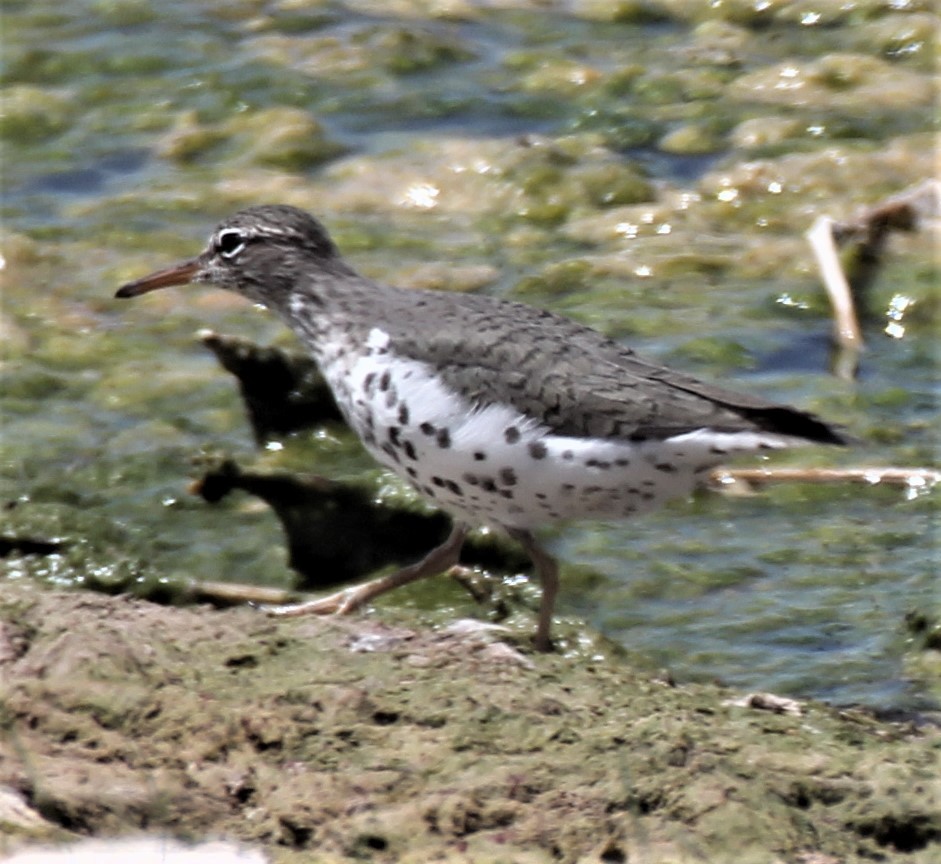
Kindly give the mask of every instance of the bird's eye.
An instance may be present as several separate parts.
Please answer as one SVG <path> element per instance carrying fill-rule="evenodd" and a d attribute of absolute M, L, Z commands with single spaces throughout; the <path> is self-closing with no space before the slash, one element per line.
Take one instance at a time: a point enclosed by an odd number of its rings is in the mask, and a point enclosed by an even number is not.
<path fill-rule="evenodd" d="M 220 232 L 217 238 L 216 245 L 219 254 L 226 258 L 233 258 L 241 252 L 245 245 L 245 239 L 241 232 L 237 230 L 231 229 Z"/>

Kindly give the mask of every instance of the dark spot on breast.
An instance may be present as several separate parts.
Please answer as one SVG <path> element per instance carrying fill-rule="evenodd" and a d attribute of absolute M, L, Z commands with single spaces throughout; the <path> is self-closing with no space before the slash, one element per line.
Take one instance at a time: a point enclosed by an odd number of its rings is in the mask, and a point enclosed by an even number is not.
<path fill-rule="evenodd" d="M 387 369 L 382 375 L 379 382 L 379 387 L 382 392 L 386 392 L 389 388 L 391 384 L 391 374 Z"/>
<path fill-rule="evenodd" d="M 400 428 L 396 426 L 392 426 L 388 428 L 387 433 L 389 442 L 394 446 L 401 446 L 401 442 L 399 437 L 400 433 Z"/>
<path fill-rule="evenodd" d="M 442 478 L 434 475 L 431 479 L 432 484 L 439 487 L 445 487 L 445 482 Z"/>
<path fill-rule="evenodd" d="M 473 454 L 473 459 L 476 461 L 483 461 L 487 458 L 485 453 L 481 451 L 475 451 Z"/>
<path fill-rule="evenodd" d="M 709 447 L 709 452 L 716 455 L 727 455 L 728 451 L 724 449 L 714 446 Z"/>
<path fill-rule="evenodd" d="M 484 491 L 491 492 L 496 492 L 496 484 L 493 478 L 483 478 L 480 483 L 481 487 Z"/>
<path fill-rule="evenodd" d="M 423 422 L 419 427 L 420 431 L 427 436 L 431 436 L 435 435 L 436 431 L 436 427 L 432 424 L 427 422 Z"/>
<path fill-rule="evenodd" d="M 407 405 L 403 402 L 400 406 L 398 414 L 398 419 L 400 424 L 404 425 L 408 425 L 410 413 Z"/>
<path fill-rule="evenodd" d="M 574 459 L 574 454 L 572 450 L 565 450 L 562 454 L 562 458 L 566 461 L 570 461 Z"/>
<path fill-rule="evenodd" d="M 501 482 L 507 486 L 511 486 L 517 484 L 517 476 L 514 469 L 508 467 L 500 470 L 499 475 Z"/>
<path fill-rule="evenodd" d="M 426 485 L 421 487 L 421 492 L 431 498 L 436 498 L 436 494 L 433 488 Z"/>
<path fill-rule="evenodd" d="M 678 470 L 676 466 L 671 463 L 662 462 L 655 465 L 656 470 L 660 471 L 664 473 L 676 473 Z"/>
<path fill-rule="evenodd" d="M 460 486 L 455 482 L 451 480 L 446 480 L 445 484 L 449 491 L 451 491 L 454 495 L 459 496 L 463 496 L 463 492 Z"/>
<path fill-rule="evenodd" d="M 376 374 L 370 371 L 365 377 L 363 381 L 363 385 L 365 390 L 366 390 L 367 394 L 371 395 L 374 387 Z"/>
<path fill-rule="evenodd" d="M 403 445 L 406 454 L 409 458 L 413 460 L 417 460 L 417 456 L 415 448 L 411 441 L 406 440 Z"/>
<path fill-rule="evenodd" d="M 499 493 L 504 499 L 512 500 L 515 494 L 509 489 L 501 489 Z"/>
<path fill-rule="evenodd" d="M 400 460 L 399 456 L 395 449 L 388 443 L 384 443 L 381 447 L 381 450 L 395 462 L 398 464 Z"/>
<path fill-rule="evenodd" d="M 629 459 L 623 458 L 619 458 L 615 460 L 615 465 L 619 467 L 628 467 L 630 463 Z"/>
<path fill-rule="evenodd" d="M 546 457 L 548 451 L 545 443 L 541 441 L 530 442 L 528 448 L 529 454 L 533 459 L 540 460 Z"/>
<path fill-rule="evenodd" d="M 451 445 L 451 437 L 448 429 L 444 428 L 438 430 L 436 438 L 438 447 L 442 449 L 448 449 Z"/>
<path fill-rule="evenodd" d="M 472 486 L 477 486 L 479 483 L 479 478 L 475 475 L 469 472 L 462 475 L 462 479 L 467 483 Z"/>
<path fill-rule="evenodd" d="M 521 434 L 519 430 L 516 426 L 509 426 L 504 431 L 504 435 L 505 441 L 509 444 L 515 444 L 520 440 Z"/>
<path fill-rule="evenodd" d="M 395 388 L 389 390 L 386 394 L 385 400 L 387 408 L 393 408 L 397 403 L 397 394 Z"/>
<path fill-rule="evenodd" d="M 416 469 L 411 466 L 406 466 L 406 471 L 409 477 L 413 478 L 417 478 L 418 475 Z"/>

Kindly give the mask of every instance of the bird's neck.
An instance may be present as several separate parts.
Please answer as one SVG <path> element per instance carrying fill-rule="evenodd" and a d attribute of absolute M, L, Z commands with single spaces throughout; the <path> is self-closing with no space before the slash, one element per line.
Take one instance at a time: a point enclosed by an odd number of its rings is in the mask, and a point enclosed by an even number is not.
<path fill-rule="evenodd" d="M 265 304 L 280 316 L 316 356 L 325 343 L 335 341 L 338 331 L 357 331 L 372 319 L 374 306 L 378 299 L 378 286 L 357 273 L 340 259 L 325 261 L 296 281 L 286 290 L 266 298 Z"/>

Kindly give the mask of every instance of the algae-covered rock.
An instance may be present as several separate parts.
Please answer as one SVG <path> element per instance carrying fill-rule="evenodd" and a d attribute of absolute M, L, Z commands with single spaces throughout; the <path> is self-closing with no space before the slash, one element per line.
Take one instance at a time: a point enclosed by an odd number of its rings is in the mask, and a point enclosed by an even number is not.
<path fill-rule="evenodd" d="M 729 135 L 729 139 L 733 146 L 740 149 L 751 149 L 766 148 L 781 144 L 789 139 L 797 138 L 803 131 L 802 123 L 792 117 L 772 116 L 753 117 L 743 120 L 732 129 Z"/>
<path fill-rule="evenodd" d="M 241 144 L 241 152 L 236 154 L 236 159 L 288 171 L 298 171 L 331 159 L 344 151 L 344 146 L 331 138 L 321 123 L 307 112 L 300 109 L 285 107 L 275 107 L 232 118 L 225 126 L 226 132 L 236 137 L 237 145 Z"/>
<path fill-rule="evenodd" d="M 691 155 L 715 152 L 723 146 L 723 142 L 708 125 L 694 123 L 682 125 L 666 135 L 659 142 L 660 149 L 667 153 Z"/>
<path fill-rule="evenodd" d="M 934 86 L 924 76 L 877 58 L 862 54 L 834 53 L 809 61 L 788 61 L 742 75 L 733 82 L 727 94 L 732 98 L 769 104 L 839 109 L 846 111 L 898 110 L 923 105 L 927 107 L 935 97 Z"/>
<path fill-rule="evenodd" d="M 201 123 L 195 111 L 185 112 L 178 117 L 174 126 L 157 144 L 161 156 L 179 162 L 190 162 L 203 157 L 220 148 L 225 151 L 218 157 L 233 165 L 249 164 L 292 172 L 297 172 L 331 159 L 344 151 L 344 146 L 333 140 L 318 120 L 301 109 L 280 106 L 235 115 L 223 123 Z"/>
<path fill-rule="evenodd" d="M 23 143 L 34 142 L 53 137 L 67 129 L 73 119 L 75 111 L 74 102 L 66 92 L 31 85 L 19 84 L 0 89 L 0 137 Z"/>
<path fill-rule="evenodd" d="M 530 657 L 491 628 L 452 627 L 436 632 L 360 618 L 273 621 L 252 610 L 169 609 L 129 598 L 35 590 L 29 584 L 6 582 L 0 602 L 0 670 L 3 674 L 4 736 L 0 741 L 0 785 L 36 808 L 49 834 L 107 836 L 143 830 L 193 838 L 220 836 L 258 846 L 280 861 L 551 861 L 748 862 L 888 860 L 927 864 L 941 851 L 941 783 L 936 768 L 941 739 L 935 726 L 884 722 L 862 712 L 842 712 L 814 703 L 795 703 L 787 713 L 773 713 L 774 699 L 741 700 L 715 686 L 675 686 L 634 673 L 597 644 L 583 654 Z M 43 836 L 34 817 L 0 841 L 5 852 L 16 837 Z"/>
<path fill-rule="evenodd" d="M 475 59 L 477 51 L 471 42 L 461 39 L 452 31 L 440 30 L 413 22 L 394 24 L 387 21 L 380 25 L 369 23 L 345 29 L 342 34 L 297 36 L 285 33 L 264 33 L 252 39 L 253 48 L 272 62 L 327 80 L 339 80 L 345 75 L 362 73 L 361 80 L 375 82 L 383 76 L 401 76 L 431 71 Z"/>
<path fill-rule="evenodd" d="M 161 137 L 157 144 L 157 151 L 160 156 L 181 163 L 189 162 L 202 156 L 226 138 L 225 132 L 218 125 L 208 125 L 200 123 L 196 110 L 189 110 L 184 112 L 177 117 L 171 129 Z"/>

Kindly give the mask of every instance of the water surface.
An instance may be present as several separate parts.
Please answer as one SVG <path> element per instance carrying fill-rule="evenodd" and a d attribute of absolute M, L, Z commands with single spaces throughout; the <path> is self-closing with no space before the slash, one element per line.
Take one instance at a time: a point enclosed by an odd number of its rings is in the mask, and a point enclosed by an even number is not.
<path fill-rule="evenodd" d="M 255 453 L 234 387 L 192 336 L 200 326 L 290 345 L 279 323 L 236 299 L 194 289 L 163 292 L 131 305 L 112 300 L 116 285 L 199 249 L 216 219 L 248 204 L 282 199 L 320 214 L 356 266 L 369 275 L 403 284 L 502 293 L 567 313 L 672 364 L 804 407 L 847 426 L 863 443 L 851 452 L 811 450 L 775 459 L 789 465 L 930 465 L 936 461 L 937 268 L 930 232 L 896 237 L 869 302 L 868 347 L 856 382 L 829 375 L 829 314 L 802 234 L 820 212 L 842 218 L 931 175 L 934 84 L 931 49 L 938 22 L 928 3 L 610 4 L 245 3 L 113 1 L 7 4 L 3 87 L 3 454 L 0 468 L 10 530 L 66 538 L 72 544 L 58 557 L 5 559 L 7 576 L 40 576 L 67 584 L 166 584 L 195 577 L 291 585 L 274 516 L 242 498 L 212 508 L 185 494 L 192 463 L 205 450 L 229 452 L 246 465 L 313 470 L 342 479 L 375 469 L 353 441 L 334 428 L 271 453 Z M 719 678 L 739 686 L 887 707 L 927 705 L 932 684 L 919 642 L 904 623 L 912 610 L 937 610 L 936 495 L 879 488 L 794 486 L 742 499 L 705 496 L 626 525 L 572 525 L 551 540 L 567 570 L 558 614 L 587 620 L 651 670 L 666 666 L 680 680 Z M 415 601 L 432 615 L 474 612 L 454 590 L 430 583 Z M 885 337 L 886 310 L 898 297 L 910 298 L 902 339 Z"/>

